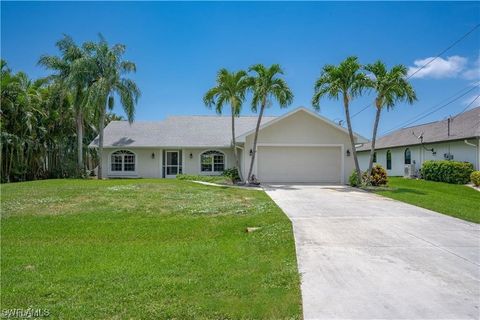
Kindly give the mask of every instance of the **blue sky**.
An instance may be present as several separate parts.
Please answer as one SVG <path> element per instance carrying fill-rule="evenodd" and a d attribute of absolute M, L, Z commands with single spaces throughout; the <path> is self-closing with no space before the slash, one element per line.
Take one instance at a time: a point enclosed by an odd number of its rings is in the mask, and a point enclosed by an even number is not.
<path fill-rule="evenodd" d="M 214 114 L 203 106 L 202 97 L 205 91 L 213 85 L 217 70 L 223 66 L 232 70 L 245 69 L 255 63 L 271 64 L 278 63 L 284 68 L 285 78 L 295 94 L 295 100 L 290 108 L 310 105 L 314 82 L 324 64 L 336 64 L 349 55 L 357 55 L 364 64 L 380 59 L 389 65 L 402 64 L 411 67 L 422 64 L 421 60 L 433 57 L 480 22 L 480 3 L 476 2 L 406 2 L 398 3 L 367 2 L 363 3 L 293 2 L 95 2 L 6 2 L 1 1 L 1 55 L 14 71 L 23 70 L 33 77 L 45 76 L 48 72 L 35 64 L 41 54 L 56 54 L 55 42 L 65 33 L 70 35 L 78 42 L 96 39 L 100 31 L 111 44 L 119 42 L 127 46 L 126 58 L 137 63 L 137 72 L 133 77 L 143 92 L 137 108 L 136 120 L 161 119 L 169 115 L 186 114 Z M 412 106 L 399 104 L 394 110 L 384 114 L 380 126 L 380 133 L 399 126 L 470 85 L 480 81 L 479 61 L 480 33 L 478 29 L 411 80 L 420 100 Z M 480 93 L 478 87 L 456 102 L 425 118 L 421 122 L 437 120 L 461 111 L 472 98 Z M 374 116 L 373 107 L 353 118 L 354 130 L 369 138 Z M 325 99 L 321 106 L 321 113 L 333 120 L 345 119 L 340 102 Z M 372 95 L 366 95 L 352 103 L 352 114 L 360 110 L 373 100 Z M 277 115 L 284 113 L 274 104 L 266 114 Z M 250 114 L 248 101 L 242 114 Z M 472 107 L 480 104 L 479 98 Z M 118 107 L 115 112 L 122 113 Z"/>

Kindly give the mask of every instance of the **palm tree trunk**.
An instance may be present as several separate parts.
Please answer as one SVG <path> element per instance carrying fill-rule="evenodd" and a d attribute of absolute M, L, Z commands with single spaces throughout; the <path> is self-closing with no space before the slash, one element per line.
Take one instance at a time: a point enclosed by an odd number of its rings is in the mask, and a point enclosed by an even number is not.
<path fill-rule="evenodd" d="M 240 171 L 239 161 L 238 156 L 236 145 L 235 124 L 235 116 L 234 107 L 232 106 L 231 110 L 232 116 L 231 120 L 232 134 L 232 145 L 235 163 L 235 166 L 237 170 L 240 180 L 242 180 L 242 175 Z"/>
<path fill-rule="evenodd" d="M 103 147 L 104 129 L 105 116 L 106 110 L 106 106 L 104 105 L 101 110 L 100 116 L 99 131 L 99 154 L 98 175 L 98 179 L 103 179 L 102 164 Z"/>
<path fill-rule="evenodd" d="M 377 133 L 378 126 L 381 112 L 381 107 L 380 109 L 377 105 L 376 115 L 373 130 L 371 145 L 370 155 L 369 160 L 369 164 L 367 174 L 370 177 L 373 166 L 373 158 L 375 151 L 375 145 Z"/>
<path fill-rule="evenodd" d="M 250 182 L 252 179 L 252 174 L 254 162 L 255 161 L 257 144 L 259 129 L 263 114 L 265 108 L 266 102 L 264 101 L 261 106 L 256 126 L 254 139 L 252 152 L 251 161 L 247 178 L 247 182 Z M 244 151 L 247 152 L 247 150 Z"/>
<path fill-rule="evenodd" d="M 77 149 L 77 162 L 78 168 L 81 172 L 84 168 L 83 161 L 83 114 L 82 112 L 79 108 L 77 111 L 76 117 Z"/>
<path fill-rule="evenodd" d="M 344 96 L 344 106 L 349 134 L 350 141 L 352 150 L 352 152 L 354 159 L 355 168 L 358 179 L 358 181 L 361 181 L 361 173 L 359 165 L 356 151 L 354 138 L 353 133 L 350 116 L 349 109 L 349 101 L 348 97 L 345 93 Z"/>

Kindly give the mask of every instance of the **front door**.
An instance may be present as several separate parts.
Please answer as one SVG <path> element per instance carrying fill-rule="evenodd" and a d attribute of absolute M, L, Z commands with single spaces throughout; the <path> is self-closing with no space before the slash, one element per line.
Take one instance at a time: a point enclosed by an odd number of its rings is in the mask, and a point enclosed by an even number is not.
<path fill-rule="evenodd" d="M 165 174 L 166 178 L 175 178 L 176 176 L 179 172 L 179 151 L 166 151 L 166 172 Z"/>

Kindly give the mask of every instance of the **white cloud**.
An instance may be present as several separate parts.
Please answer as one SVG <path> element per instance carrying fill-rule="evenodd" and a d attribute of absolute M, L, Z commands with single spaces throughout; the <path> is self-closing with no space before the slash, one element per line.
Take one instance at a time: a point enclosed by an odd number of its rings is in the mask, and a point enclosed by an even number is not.
<path fill-rule="evenodd" d="M 477 59 L 473 64 L 473 66 L 469 69 L 463 72 L 462 77 L 463 77 L 468 80 L 480 80 L 480 53 Z"/>
<path fill-rule="evenodd" d="M 410 66 L 408 70 L 408 75 L 414 78 L 427 78 L 427 77 L 439 79 L 442 78 L 447 78 L 456 77 L 460 75 L 464 70 L 468 60 L 467 58 L 459 56 L 452 56 L 445 59 L 440 57 L 432 61 L 435 57 L 430 57 L 423 59 L 419 59 L 414 61 L 414 66 Z M 421 67 L 427 65 L 423 68 Z"/>

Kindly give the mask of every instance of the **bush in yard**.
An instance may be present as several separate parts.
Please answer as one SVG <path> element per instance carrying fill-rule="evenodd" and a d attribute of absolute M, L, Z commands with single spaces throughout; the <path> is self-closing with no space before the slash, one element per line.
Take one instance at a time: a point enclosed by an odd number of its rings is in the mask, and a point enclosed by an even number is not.
<path fill-rule="evenodd" d="M 478 187 L 479 185 L 480 187 L 480 171 L 475 171 L 471 173 L 470 177 L 471 181 L 474 185 Z"/>
<path fill-rule="evenodd" d="M 372 169 L 371 173 L 369 177 L 367 176 L 367 172 L 364 173 L 362 177 L 364 181 L 367 185 L 376 186 L 383 186 L 387 184 L 388 180 L 386 171 L 381 165 L 377 164 Z"/>
<path fill-rule="evenodd" d="M 240 180 L 240 177 L 237 168 L 233 167 L 235 168 L 230 168 L 224 171 L 223 170 L 222 176 L 228 177 L 231 181 L 233 183 L 234 183 Z"/>
<path fill-rule="evenodd" d="M 421 171 L 422 179 L 429 180 L 457 184 L 465 184 L 469 182 L 471 173 L 474 171 L 472 164 L 468 162 L 464 162 L 444 160 L 428 160 L 423 163 Z"/>
<path fill-rule="evenodd" d="M 361 185 L 361 181 L 358 178 L 357 174 L 356 173 L 356 169 L 355 171 L 354 169 L 349 178 L 349 185 L 353 187 L 357 187 Z"/>

